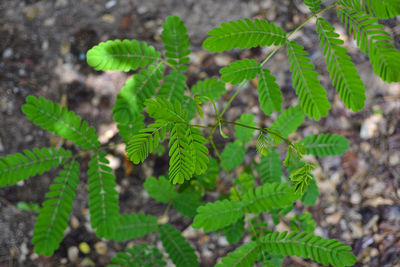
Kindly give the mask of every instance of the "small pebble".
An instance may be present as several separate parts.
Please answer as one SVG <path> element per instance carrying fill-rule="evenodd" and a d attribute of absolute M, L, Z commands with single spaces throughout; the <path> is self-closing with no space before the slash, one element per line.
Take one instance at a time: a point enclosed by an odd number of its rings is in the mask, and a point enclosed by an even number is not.
<path fill-rule="evenodd" d="M 73 229 L 77 229 L 78 228 L 80 224 L 79 225 L 79 221 L 75 216 L 71 216 L 70 224 Z"/>
<path fill-rule="evenodd" d="M 229 245 L 229 244 L 225 236 L 220 236 L 218 239 L 218 245 L 222 247 L 225 247 Z"/>
<path fill-rule="evenodd" d="M 89 254 L 91 249 L 90 250 L 90 246 L 85 242 L 81 242 L 79 245 L 79 248 L 81 252 L 85 254 Z"/>
<path fill-rule="evenodd" d="M 104 21 L 108 23 L 112 23 L 115 22 L 115 18 L 114 16 L 109 14 L 105 14 L 105 16 L 104 14 L 102 18 L 103 20 Z"/>
<path fill-rule="evenodd" d="M 355 205 L 359 204 L 361 201 L 361 196 L 358 192 L 354 192 L 351 196 L 350 202 Z"/>
<path fill-rule="evenodd" d="M 326 217 L 326 221 L 328 224 L 332 224 L 334 225 L 338 223 L 342 217 L 342 213 L 341 212 L 337 212 L 335 213 L 330 215 Z"/>
<path fill-rule="evenodd" d="M 3 53 L 3 55 L 2 55 L 4 59 L 7 59 L 12 57 L 13 55 L 13 49 L 11 48 L 6 48 Z"/>
<path fill-rule="evenodd" d="M 113 7 L 117 4 L 117 1 L 115 0 L 110 0 L 112 1 L 108 1 L 105 6 L 106 9 L 109 9 Z"/>
<path fill-rule="evenodd" d="M 107 251 L 107 244 L 104 242 L 100 242 L 102 241 L 98 242 L 94 245 L 94 246 L 97 253 L 101 255 L 105 255 Z"/>
<path fill-rule="evenodd" d="M 78 258 L 79 253 L 79 249 L 75 246 L 71 246 L 73 247 L 68 248 L 68 253 L 67 251 L 69 261 L 72 262 L 76 262 Z"/>

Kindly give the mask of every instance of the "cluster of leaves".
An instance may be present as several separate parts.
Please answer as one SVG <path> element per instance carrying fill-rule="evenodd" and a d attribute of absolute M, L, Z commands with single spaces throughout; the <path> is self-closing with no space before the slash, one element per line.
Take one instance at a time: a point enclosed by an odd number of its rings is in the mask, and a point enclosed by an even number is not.
<path fill-rule="evenodd" d="M 238 60 L 220 69 L 221 78 L 205 78 L 189 88 L 186 82 L 186 73 L 191 52 L 189 38 L 184 22 L 176 15 L 165 19 L 162 34 L 164 56 L 152 46 L 135 40 L 118 40 L 103 42 L 88 51 L 87 63 L 97 70 L 136 71 L 118 93 L 113 110 L 113 116 L 126 147 L 127 158 L 139 165 L 168 140 L 169 171 L 165 176 L 147 178 L 143 186 L 149 195 L 155 200 L 173 207 L 181 214 L 193 219 L 193 227 L 208 231 L 220 231 L 230 243 L 238 243 L 246 233 L 251 236 L 251 241 L 225 256 L 217 266 L 252 266 L 257 261 L 266 266 L 278 266 L 286 255 L 308 258 L 324 265 L 351 266 L 356 260 L 349 247 L 334 239 L 326 239 L 313 234 L 316 224 L 310 213 L 297 214 L 290 219 L 291 232 L 279 233 L 270 228 L 263 218 L 263 213 L 270 212 L 275 226 L 292 210 L 294 201 L 301 201 L 307 206 L 315 204 L 319 193 L 312 171 L 315 166 L 305 160 L 304 155 L 309 154 L 319 157 L 340 155 L 348 149 L 348 140 L 342 136 L 333 134 L 317 134 L 305 137 L 297 142 L 290 141 L 289 135 L 296 131 L 308 117 L 317 120 L 328 115 L 331 106 L 314 66 L 303 46 L 271 21 L 247 19 L 225 22 L 210 31 L 202 47 L 212 52 L 267 46 L 286 49 L 294 88 L 300 104 L 283 110 L 283 97 L 275 77 L 264 65 L 268 58 L 261 63 L 249 58 Z M 22 110 L 33 123 L 50 132 L 69 140 L 87 152 L 73 155 L 71 151 L 61 148 L 36 148 L 0 158 L 0 186 L 11 185 L 59 166 L 63 167 L 51 186 L 37 218 L 33 240 L 35 253 L 51 256 L 62 240 L 72 208 L 75 191 L 79 183 L 80 167 L 76 157 L 91 153 L 88 174 L 89 209 L 91 225 L 98 237 L 116 241 L 123 241 L 158 233 L 165 251 L 176 266 L 198 266 L 199 262 L 193 248 L 176 228 L 168 224 L 160 224 L 155 216 L 142 213 L 120 214 L 115 177 L 93 127 L 65 107 L 41 97 L 28 96 Z M 361 51 L 367 54 L 376 74 L 388 82 L 400 81 L 400 54 L 378 20 L 400 15 L 399 0 L 376 1 L 342 0 L 325 9 L 321 9 L 321 0 L 306 0 L 305 3 L 316 18 L 316 30 L 333 85 L 347 108 L 356 111 L 363 108 L 365 100 L 365 87 L 340 38 L 328 21 L 320 15 L 322 11 L 335 7 L 338 15 L 354 38 Z M 225 92 L 225 83 L 240 84 L 238 91 L 251 79 L 256 79 L 260 108 L 268 116 L 275 112 L 280 113 L 269 127 L 258 127 L 253 114 L 243 114 L 234 122 L 223 121 L 222 116 L 236 95 L 232 96 L 224 110 L 220 114 L 215 103 Z M 118 253 L 109 266 L 166 266 L 163 256 L 156 247 L 140 244 Z M 233 187 L 214 202 L 202 203 L 202 198 L 207 190 L 215 190 L 222 168 L 230 179 Z M 228 137 L 222 130 L 221 124 L 233 124 L 235 141 L 227 144 L 220 154 L 213 140 L 214 131 L 219 127 L 222 137 Z M 217 118 L 216 123 L 210 126 L 190 124 L 196 113 L 204 119 L 203 105 L 213 105 Z M 258 134 L 256 148 L 261 160 L 245 161 L 246 151 L 251 148 L 256 130 Z M 231 171 L 244 164 L 243 172 L 233 180 Z M 209 147 L 214 147 L 217 158 L 210 157 Z M 206 139 L 203 135 L 201 128 L 207 128 L 209 134 Z M 145 125 L 146 115 L 155 121 Z M 287 154 L 282 162 L 280 154 L 282 150 Z"/>

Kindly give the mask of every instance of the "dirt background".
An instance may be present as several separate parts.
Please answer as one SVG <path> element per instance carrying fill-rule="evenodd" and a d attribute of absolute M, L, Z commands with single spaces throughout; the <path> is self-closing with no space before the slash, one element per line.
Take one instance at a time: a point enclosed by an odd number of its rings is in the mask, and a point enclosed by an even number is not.
<path fill-rule="evenodd" d="M 148 42 L 161 50 L 160 38 L 162 21 L 169 15 L 178 15 L 185 21 L 192 43 L 192 53 L 188 79 L 189 86 L 205 76 L 217 75 L 219 68 L 239 58 L 253 57 L 261 60 L 270 49 L 266 48 L 211 55 L 201 49 L 201 42 L 205 39 L 207 31 L 225 21 L 248 17 L 272 20 L 286 31 L 291 31 L 310 15 L 302 1 L 272 0 L 229 1 L 161 0 L 140 1 L 136 0 L 53 0 L 1 0 L 0 8 L 0 156 L 49 145 L 70 145 L 35 126 L 22 115 L 21 107 L 27 95 L 43 96 L 54 101 L 61 101 L 96 127 L 104 144 L 119 142 L 115 126 L 112 122 L 111 110 L 116 94 L 129 76 L 124 73 L 111 72 L 103 73 L 93 71 L 86 65 L 85 54 L 91 46 L 108 39 L 136 39 Z M 361 112 L 355 113 L 346 110 L 332 87 L 312 23 L 308 24 L 294 36 L 306 49 L 321 75 L 321 82 L 327 90 L 332 106 L 329 116 L 318 122 L 307 120 L 292 139 L 315 133 L 337 133 L 346 136 L 350 142 L 349 151 L 342 156 L 308 159 L 320 165 L 315 174 L 321 194 L 316 205 L 310 208 L 296 207 L 296 211 L 309 210 L 317 222 L 316 234 L 340 240 L 351 246 L 358 259 L 357 266 L 400 266 L 400 87 L 399 83 L 389 85 L 380 81 L 372 72 L 366 57 L 360 53 L 331 10 L 324 14 L 334 25 L 343 38 L 367 88 L 366 106 Z M 52 171 L 13 186 L 0 189 L 0 266 L 105 266 L 116 252 L 121 250 L 128 244 L 106 243 L 95 237 L 88 221 L 86 178 L 83 170 L 69 229 L 59 249 L 51 258 L 40 257 L 33 253 L 31 241 L 36 212 L 18 210 L 17 202 L 41 203 L 52 179 L 58 172 Z M 146 212 L 160 217 L 166 206 L 149 199 L 142 189 L 143 180 L 150 175 L 159 175 L 167 170 L 167 157 L 153 157 L 140 167 L 133 167 L 124 161 L 122 147 L 107 151 L 118 180 L 122 212 Z M 189 227 L 190 220 L 180 217 L 174 212 L 169 212 L 169 221 L 184 233 L 195 247 L 203 266 L 211 266 L 222 256 L 236 247 L 227 244 L 223 236 L 216 234 L 206 235 Z M 230 120 L 236 120 L 242 112 L 254 112 L 259 125 L 269 126 L 276 114 L 269 119 L 257 109 L 257 95 L 254 86 L 250 85 L 239 96 L 226 116 Z M 267 65 L 276 76 L 284 95 L 285 107 L 297 101 L 292 86 L 285 53 L 281 51 Z M 386 29 L 394 36 L 396 47 L 400 47 L 400 21 L 398 17 L 385 22 Z M 283 266 L 313 266 L 310 262 L 288 257 Z M 77 248 L 84 241 L 91 249 L 87 255 Z M 88 158 L 82 158 L 81 169 L 86 169 Z M 148 240 L 160 245 L 153 235 Z M 228 185 L 226 178 L 222 173 L 221 182 Z M 246 163 L 256 154 L 250 152 Z M 226 100 L 235 90 L 229 89 Z M 232 127 L 224 130 L 232 135 Z"/>

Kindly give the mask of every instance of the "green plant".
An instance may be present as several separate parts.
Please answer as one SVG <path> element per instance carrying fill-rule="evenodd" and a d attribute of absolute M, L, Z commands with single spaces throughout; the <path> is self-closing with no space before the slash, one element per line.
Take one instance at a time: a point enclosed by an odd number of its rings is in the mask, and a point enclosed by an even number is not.
<path fill-rule="evenodd" d="M 370 1 L 340 0 L 322 10 L 320 0 L 306 0 L 305 3 L 314 14 L 289 35 L 270 21 L 248 19 L 226 22 L 210 31 L 202 47 L 212 52 L 275 45 L 274 50 L 260 63 L 253 59 L 238 60 L 220 70 L 221 79 L 207 78 L 189 88 L 184 74 L 188 67 L 190 51 L 189 37 L 183 21 L 175 16 L 168 17 L 163 26 L 162 36 L 165 52 L 164 57 L 152 47 L 143 42 L 123 40 L 102 42 L 87 53 L 87 63 L 97 70 L 137 71 L 119 92 L 113 110 L 113 119 L 118 125 L 119 133 L 126 146 L 127 157 L 135 164 L 142 162 L 161 145 L 169 145 L 169 172 L 160 178 L 148 177 L 143 185 L 152 198 L 167 205 L 166 213 L 172 205 L 180 214 L 194 219 L 192 227 L 210 231 L 221 231 L 230 243 L 238 243 L 246 232 L 251 236 L 251 241 L 225 256 L 217 266 L 252 266 L 257 260 L 266 266 L 280 265 L 283 256 L 290 255 L 308 258 L 324 265 L 352 266 L 357 258 L 350 252 L 351 248 L 336 240 L 323 238 L 314 235 L 315 222 L 309 213 L 294 216 L 290 221 L 292 232 L 277 232 L 264 221 L 262 213 L 269 212 L 276 226 L 292 209 L 294 201 L 301 201 L 306 205 L 313 205 L 318 197 L 318 188 L 311 172 L 315 166 L 305 160 L 304 155 L 309 154 L 320 157 L 341 154 L 348 149 L 348 140 L 342 136 L 330 134 L 310 135 L 295 143 L 288 137 L 306 120 L 305 116 L 317 120 L 328 115 L 330 103 L 304 48 L 290 37 L 314 16 L 317 32 L 333 84 L 346 107 L 354 111 L 362 110 L 365 99 L 365 88 L 335 29 L 320 15 L 326 10 L 335 8 L 339 17 L 353 36 L 361 51 L 368 55 L 375 73 L 388 82 L 400 81 L 400 53 L 391 43 L 392 39 L 378 22 L 378 18 L 385 19 L 400 14 L 399 0 Z M 173 226 L 159 223 L 156 217 L 148 214 L 120 214 L 115 177 L 93 127 L 65 107 L 41 97 L 28 96 L 22 110 L 32 122 L 46 130 L 71 141 L 84 150 L 76 154 L 62 148 L 37 148 L 0 158 L 0 186 L 7 186 L 62 165 L 62 169 L 47 193 L 35 225 L 33 241 L 35 252 L 46 256 L 52 255 L 61 242 L 71 211 L 80 169 L 77 158 L 91 154 L 88 173 L 89 208 L 91 224 L 98 237 L 116 241 L 123 241 L 141 237 L 157 231 L 166 252 L 176 266 L 199 266 L 198 260 L 193 248 Z M 236 121 L 226 121 L 223 116 L 234 99 L 249 80 L 257 78 L 260 107 L 266 115 L 281 112 L 270 127 L 258 127 L 252 114 L 244 114 Z M 300 104 L 282 110 L 283 97 L 275 78 L 264 66 L 281 47 L 286 49 L 295 90 Z M 120 253 L 112 260 L 112 266 L 166 266 L 157 248 L 141 244 Z M 206 191 L 215 190 L 218 177 L 222 172 L 221 167 L 232 182 L 230 191 L 214 202 L 205 203 L 201 200 Z M 216 130 L 226 138 L 221 125 L 234 125 L 235 141 L 227 144 L 221 154 L 213 140 Z M 233 177 L 231 171 L 243 164 L 247 149 L 253 149 L 249 142 L 258 131 L 256 147 L 261 159 L 247 164 L 239 176 Z M 203 105 L 212 105 L 217 121 L 211 125 L 191 123 L 196 114 L 203 119 Z M 216 102 L 225 92 L 225 83 L 239 86 L 220 112 L 217 108 Z M 276 146 L 286 147 L 286 158 L 282 163 Z M 144 110 L 155 122 L 145 126 Z M 214 158 L 210 156 L 209 149 L 213 149 Z"/>

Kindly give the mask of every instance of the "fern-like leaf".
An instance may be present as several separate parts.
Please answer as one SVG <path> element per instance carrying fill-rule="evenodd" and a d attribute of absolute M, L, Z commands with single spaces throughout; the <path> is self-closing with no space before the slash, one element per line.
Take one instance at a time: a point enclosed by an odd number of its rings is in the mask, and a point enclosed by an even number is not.
<path fill-rule="evenodd" d="M 200 266 L 193 248 L 189 244 L 182 235 L 180 231 L 177 230 L 172 226 L 168 224 L 165 224 L 160 227 L 159 231 L 162 244 L 169 256 L 173 263 L 178 267 L 184 267 L 193 266 L 193 267 Z"/>
<path fill-rule="evenodd" d="M 257 187 L 254 191 L 254 189 L 249 190 L 247 193 L 243 195 L 242 200 L 243 206 L 247 212 L 258 214 L 270 210 L 288 207 L 296 200 L 299 198 L 299 195 L 295 194 L 294 190 L 286 183 L 270 183 Z"/>
<path fill-rule="evenodd" d="M 258 257 L 260 252 L 260 248 L 257 243 L 258 242 L 253 241 L 251 242 L 243 245 L 236 249 L 235 251 L 228 253 L 228 255 L 223 258 L 221 263 L 216 265 L 216 267 L 233 267 L 231 266 L 240 267 L 245 267 L 254 266 L 254 264 Z"/>
<path fill-rule="evenodd" d="M 239 166 L 243 161 L 245 156 L 246 150 L 246 148 L 242 145 L 240 141 L 236 141 L 228 144 L 225 148 L 221 154 L 221 165 L 226 171 L 230 171 L 235 168 Z"/>
<path fill-rule="evenodd" d="M 347 55 L 347 50 L 341 46 L 344 42 L 338 38 L 340 35 L 334 32 L 334 27 L 330 26 L 329 22 L 322 18 L 318 18 L 316 22 L 317 30 L 323 53 L 326 58 L 326 64 L 328 65 L 328 69 L 334 85 L 340 97 L 348 109 L 350 109 L 356 112 L 363 108 L 366 96 L 365 95 L 365 87 L 349 55 Z"/>
<path fill-rule="evenodd" d="M 143 243 L 139 245 L 135 245 L 131 248 L 126 248 L 124 252 L 118 252 L 116 256 L 111 259 L 112 264 L 107 265 L 107 267 L 159 267 L 166 266 L 166 262 L 162 260 L 163 256 L 156 247 L 152 247 Z"/>
<path fill-rule="evenodd" d="M 111 240 L 119 242 L 137 238 L 142 237 L 150 233 L 157 231 L 158 225 L 157 218 L 150 215 L 147 215 L 143 213 L 135 214 L 137 213 L 131 213 L 125 214 L 120 215 L 119 219 L 119 223 L 116 229 L 112 235 Z"/>
<path fill-rule="evenodd" d="M 139 74 L 133 75 L 132 79 L 134 84 L 131 86 L 134 86 L 136 91 L 138 106 L 139 109 L 142 110 L 146 99 L 152 98 L 156 94 L 156 90 L 160 87 L 160 82 L 162 79 L 165 68 L 163 64 L 161 63 L 155 65 L 151 65 L 146 69 L 142 69 Z"/>
<path fill-rule="evenodd" d="M 81 117 L 77 116 L 73 111 L 68 111 L 66 107 L 62 107 L 57 103 L 55 103 L 42 97 L 38 98 L 30 95 L 25 99 L 27 103 L 22 106 L 23 113 L 35 124 L 50 132 L 54 133 L 73 142 L 80 147 L 93 150 L 99 147 L 100 143 L 93 127 L 89 127 L 87 121 L 82 121 Z"/>
<path fill-rule="evenodd" d="M 36 222 L 34 229 L 33 237 L 32 241 L 34 245 L 34 251 L 39 254 L 49 256 L 58 248 L 67 227 L 69 216 L 72 210 L 73 200 L 75 196 L 75 192 L 79 178 L 79 165 L 77 161 L 73 161 L 65 166 L 58 176 L 54 179 L 54 183 L 50 186 L 50 190 L 46 195 L 46 200 L 43 204 Z"/>
<path fill-rule="evenodd" d="M 151 117 L 157 120 L 163 120 L 174 123 L 185 123 L 185 119 L 182 113 L 181 106 L 179 102 L 175 101 L 174 106 L 172 103 L 165 99 L 160 97 L 156 97 L 155 99 L 147 99 L 145 102 L 146 107 L 147 105 L 146 111 L 149 115 Z"/>
<path fill-rule="evenodd" d="M 290 68 L 292 75 L 292 81 L 302 107 L 305 113 L 310 117 L 318 121 L 320 118 L 328 115 L 328 111 L 331 106 L 327 98 L 325 89 L 322 86 L 317 77 L 318 73 L 314 70 L 315 66 L 311 62 L 311 60 L 307 57 L 308 53 L 304 49 L 304 47 L 300 45 L 295 41 L 291 41 L 287 43 L 287 53 L 289 58 Z"/>
<path fill-rule="evenodd" d="M 320 0 L 304 0 L 304 4 L 309 7 L 309 8 L 312 13 L 315 13 L 319 11 L 321 7 L 322 1 Z"/>
<path fill-rule="evenodd" d="M 0 157 L 0 187 L 9 185 L 13 185 L 18 182 L 29 178 L 38 174 L 41 174 L 53 168 L 65 163 L 66 159 L 71 158 L 71 151 L 62 148 L 58 149 L 52 148 L 35 148 L 32 150 L 24 150 L 24 153 L 17 153 L 8 155 L 5 157 Z"/>
<path fill-rule="evenodd" d="M 170 181 L 174 184 L 182 184 L 185 180 L 189 180 L 192 176 L 194 172 L 194 167 L 193 154 L 192 147 L 189 145 L 187 137 L 187 130 L 184 126 L 180 125 L 175 125 L 172 130 L 170 136 L 169 149 L 170 147 L 169 154 L 170 158 L 169 167 L 169 177 Z"/>
<path fill-rule="evenodd" d="M 264 133 L 260 133 L 259 137 L 257 139 L 256 150 L 259 155 L 264 155 L 264 156 L 268 154 L 269 150 L 269 149 L 272 145 L 272 141 L 270 137 L 269 139 Z"/>
<path fill-rule="evenodd" d="M 231 244 L 236 244 L 242 237 L 245 229 L 244 228 L 245 224 L 244 219 L 244 217 L 240 219 L 235 223 L 223 229 L 223 233 L 227 239 L 227 241 Z"/>
<path fill-rule="evenodd" d="M 384 19 L 393 18 L 400 15 L 400 0 L 364 0 L 360 2 L 359 0 L 339 0 L 338 3 L 354 9 L 358 11 L 363 11 L 367 13 L 375 16 L 380 19 Z"/>
<path fill-rule="evenodd" d="M 318 195 L 319 197 L 319 192 L 318 187 L 316 183 L 315 179 L 312 179 L 309 184 L 301 199 L 305 206 L 310 206 L 314 205 L 317 201 Z"/>
<path fill-rule="evenodd" d="M 262 156 L 260 161 L 259 170 L 260 175 L 262 184 L 272 183 L 276 182 L 279 183 L 281 182 L 281 178 L 283 173 L 281 163 L 279 156 L 280 156 L 278 152 L 274 149 L 270 149 L 270 150 L 266 156 Z"/>
<path fill-rule="evenodd" d="M 190 218 L 194 218 L 197 213 L 196 211 L 197 209 L 201 204 L 200 197 L 198 194 L 194 194 L 193 192 L 184 192 L 182 193 L 177 195 L 175 199 L 173 201 L 173 207 L 181 214 L 186 216 Z"/>
<path fill-rule="evenodd" d="M 98 237 L 111 238 L 118 226 L 119 222 L 119 215 L 118 194 L 115 188 L 116 186 L 115 177 L 112 173 L 112 169 L 108 166 L 109 162 L 106 158 L 106 152 L 97 152 L 91 156 L 88 173 L 89 177 L 88 181 L 89 185 L 88 189 L 89 193 L 89 208 L 91 225 L 93 229 L 96 229 L 96 234 Z"/>
<path fill-rule="evenodd" d="M 189 61 L 189 56 L 191 52 L 189 48 L 190 45 L 189 40 L 189 35 L 187 34 L 187 30 L 183 21 L 177 16 L 168 16 L 163 24 L 162 39 L 163 44 L 164 42 L 165 54 L 169 63 L 175 67 L 179 71 L 183 71 L 187 70 L 188 66 L 186 65 Z"/>
<path fill-rule="evenodd" d="M 241 126 L 236 124 L 234 130 L 235 128 L 234 136 L 235 134 L 236 139 L 244 143 L 248 142 L 252 139 L 254 135 L 255 129 L 252 129 Z M 238 120 L 236 120 L 236 123 L 237 123 L 252 127 L 256 127 L 257 125 L 255 121 L 254 120 L 255 116 L 253 114 L 243 113 L 242 114 Z"/>
<path fill-rule="evenodd" d="M 196 105 L 194 99 L 190 97 L 186 96 L 184 96 L 182 103 L 182 111 L 183 109 L 186 113 L 187 112 L 186 118 L 186 122 L 188 123 L 193 119 L 196 112 Z"/>
<path fill-rule="evenodd" d="M 213 78 L 209 79 L 205 79 L 201 81 L 198 81 L 191 89 L 194 96 L 206 96 L 214 100 L 216 100 L 220 98 L 220 96 L 226 92 L 225 83 L 221 81 L 220 81 L 216 78 Z"/>
<path fill-rule="evenodd" d="M 238 202 L 234 201 L 230 201 L 226 199 L 222 201 L 217 201 L 213 203 L 208 203 L 205 205 L 201 206 L 197 209 L 197 213 L 198 213 L 195 217 L 193 224 L 193 228 L 204 228 L 205 233 L 206 232 L 218 230 L 228 226 L 236 222 L 236 221 L 244 216 L 242 205 Z"/>
<path fill-rule="evenodd" d="M 245 59 L 236 61 L 232 63 L 228 66 L 221 69 L 220 68 L 221 80 L 226 83 L 230 82 L 232 85 L 238 84 L 245 80 L 254 79 L 261 71 L 261 67 L 260 63 L 253 59 Z"/>
<path fill-rule="evenodd" d="M 351 266 L 356 263 L 356 258 L 350 251 L 352 248 L 334 239 L 321 238 L 320 236 L 316 236 L 310 233 L 302 232 L 301 233 L 293 232 L 289 233 L 287 231 L 280 233 L 278 232 L 270 233 L 260 239 L 266 251 L 270 253 L 284 255 L 296 256 L 310 259 L 327 266 L 330 264 L 337 267 Z"/>
<path fill-rule="evenodd" d="M 187 134 L 187 138 L 188 144 L 192 153 L 192 158 L 194 166 L 194 173 L 198 175 L 202 174 L 207 170 L 209 161 L 208 149 L 204 144 L 208 141 L 201 135 L 201 131 L 199 129 L 192 127 L 188 127 Z"/>
<path fill-rule="evenodd" d="M 286 138 L 287 137 L 292 133 L 297 130 L 298 127 L 304 122 L 305 118 L 304 113 L 302 109 L 299 105 L 295 106 L 292 106 L 285 110 L 277 117 L 273 123 L 270 128 L 278 131 L 282 136 Z"/>
<path fill-rule="evenodd" d="M 202 43 L 204 48 L 212 52 L 221 52 L 230 50 L 236 48 L 242 49 L 246 48 L 248 49 L 254 47 L 260 46 L 281 45 L 285 43 L 287 39 L 286 34 L 281 28 L 265 20 L 256 19 L 253 21 L 247 18 L 240 20 L 227 22 L 223 22 L 220 26 L 215 28 L 207 33 L 212 36 L 208 38 Z"/>
<path fill-rule="evenodd" d="M 118 94 L 113 109 L 112 108 L 114 122 L 117 122 L 117 126 L 120 134 L 124 142 L 128 142 L 132 137 L 134 135 L 138 133 L 140 129 L 144 128 L 144 116 L 141 114 L 143 105 L 137 96 L 137 84 L 134 76 L 132 79 L 128 80 L 121 90 Z"/>
<path fill-rule="evenodd" d="M 126 71 L 135 70 L 141 67 L 151 64 L 160 58 L 160 53 L 155 50 L 153 46 L 149 46 L 144 42 L 139 42 L 135 40 L 108 40 L 110 41 L 100 43 L 90 49 L 87 53 L 87 63 L 96 70 L 115 70 Z"/>
<path fill-rule="evenodd" d="M 280 92 L 279 86 L 276 82 L 276 78 L 272 75 L 268 69 L 262 69 L 260 73 L 260 77 L 258 81 L 258 91 L 259 97 L 260 107 L 266 115 L 272 115 L 273 111 L 280 112 L 282 108 L 282 104 L 283 100 L 281 90 Z"/>
<path fill-rule="evenodd" d="M 338 6 L 337 11 L 338 16 L 348 29 L 350 34 L 353 34 L 355 40 L 361 51 L 368 55 L 371 63 L 373 67 L 373 71 L 382 78 L 382 80 L 389 82 L 396 82 L 400 81 L 400 53 L 391 42 L 392 42 L 392 37 L 387 32 L 383 30 L 384 26 L 378 23 L 378 19 L 373 17 L 366 13 L 361 11 L 357 11 L 351 8 Z"/>
<path fill-rule="evenodd" d="M 133 136 L 126 148 L 127 156 L 134 164 L 138 164 L 139 162 L 143 162 L 148 156 L 151 153 L 158 147 L 159 141 L 164 139 L 166 130 L 167 122 L 163 121 L 159 121 L 150 125 L 146 128 L 139 131 L 139 133 Z"/>
<path fill-rule="evenodd" d="M 177 195 L 172 184 L 163 176 L 162 176 L 157 179 L 154 177 L 148 177 L 143 185 L 149 195 L 154 199 L 158 201 L 163 203 L 167 203 L 175 198 Z"/>
<path fill-rule="evenodd" d="M 161 88 L 159 92 L 159 97 L 165 98 L 168 102 L 174 103 L 175 101 L 182 102 L 184 97 L 184 93 L 186 86 L 186 76 L 181 73 L 177 71 L 172 71 L 171 73 L 166 76 L 164 81 L 161 86 Z"/>
<path fill-rule="evenodd" d="M 348 147 L 348 140 L 344 136 L 333 134 L 322 134 L 318 135 L 316 134 L 309 136 L 305 137 L 301 142 L 304 146 L 306 150 L 306 154 L 310 154 L 321 157 L 325 156 L 340 155 L 347 151 Z"/>

